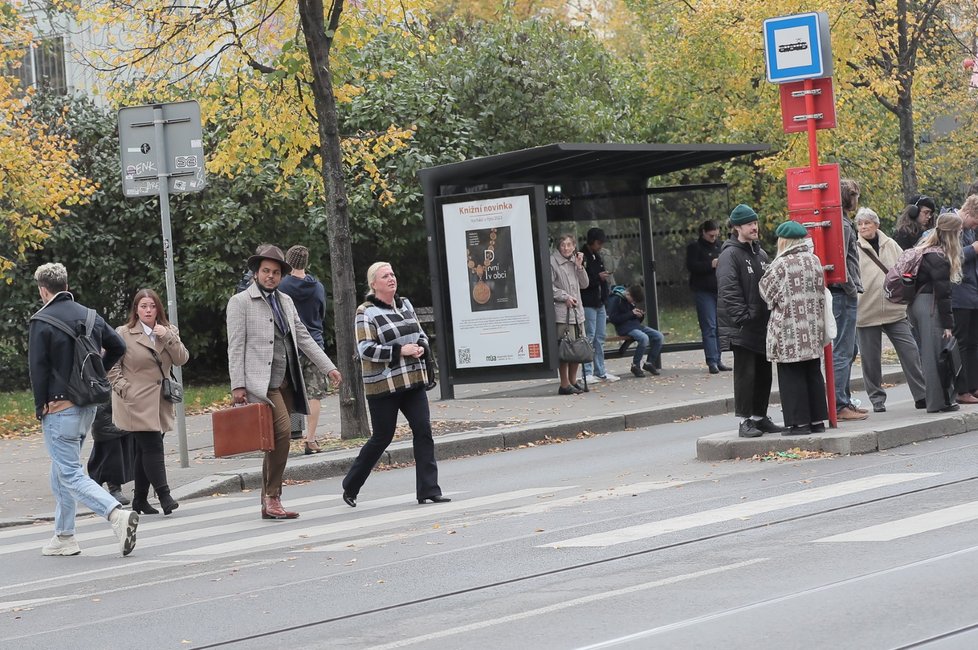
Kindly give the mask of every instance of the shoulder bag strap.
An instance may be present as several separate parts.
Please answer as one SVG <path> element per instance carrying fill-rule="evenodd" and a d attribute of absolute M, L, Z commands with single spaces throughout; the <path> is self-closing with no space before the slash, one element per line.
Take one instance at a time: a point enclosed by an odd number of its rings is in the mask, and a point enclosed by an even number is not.
<path fill-rule="evenodd" d="M 860 246 L 863 252 L 881 269 L 884 274 L 888 273 L 889 269 L 885 266 L 872 249 Z"/>

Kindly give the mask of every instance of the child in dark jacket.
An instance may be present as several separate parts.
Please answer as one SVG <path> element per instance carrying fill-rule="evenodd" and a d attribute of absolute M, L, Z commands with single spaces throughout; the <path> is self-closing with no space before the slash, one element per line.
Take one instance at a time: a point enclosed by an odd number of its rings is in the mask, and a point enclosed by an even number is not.
<path fill-rule="evenodd" d="M 641 323 L 646 312 L 635 304 L 644 301 L 644 291 L 640 285 L 634 285 L 626 289 L 616 286 L 608 300 L 608 320 L 613 323 L 619 336 L 628 336 L 635 340 L 637 344 L 630 370 L 635 377 L 645 377 L 643 369 L 653 375 L 660 375 L 659 371 L 655 364 L 655 360 L 661 352 L 664 336 L 658 331 Z M 647 361 L 642 365 L 642 358 L 648 349 Z"/>

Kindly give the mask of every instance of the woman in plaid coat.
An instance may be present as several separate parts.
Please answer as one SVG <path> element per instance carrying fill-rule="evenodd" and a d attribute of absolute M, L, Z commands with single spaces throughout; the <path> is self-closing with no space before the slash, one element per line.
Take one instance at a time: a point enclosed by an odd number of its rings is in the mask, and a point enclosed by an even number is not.
<path fill-rule="evenodd" d="M 785 424 L 789 429 L 782 435 L 804 435 L 824 432 L 824 421 L 828 416 L 824 379 L 821 372 L 822 351 L 827 340 L 825 329 L 825 295 L 824 274 L 821 263 L 813 252 L 813 245 L 804 226 L 788 220 L 777 228 L 778 252 L 762 277 L 759 286 L 761 296 L 772 311 L 767 327 L 766 352 L 768 360 L 777 363 L 778 381 Z"/>
<path fill-rule="evenodd" d="M 426 364 L 421 358 L 430 355 L 428 340 L 409 301 L 397 295 L 397 278 L 388 262 L 375 262 L 367 271 L 368 294 L 357 310 L 355 326 L 364 384 L 372 426 L 372 435 L 362 448 L 343 481 L 343 501 L 354 508 L 358 494 L 373 468 L 393 439 L 398 413 L 403 413 L 411 428 L 416 471 L 416 493 L 419 504 L 449 502 L 449 498 L 442 496 L 438 481 L 426 388 L 429 381 Z"/>

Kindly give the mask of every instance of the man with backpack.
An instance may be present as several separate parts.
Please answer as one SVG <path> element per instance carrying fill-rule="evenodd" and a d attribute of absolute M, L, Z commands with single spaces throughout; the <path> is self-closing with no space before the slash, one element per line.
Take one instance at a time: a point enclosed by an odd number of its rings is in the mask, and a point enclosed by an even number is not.
<path fill-rule="evenodd" d="M 85 474 L 80 461 L 80 451 L 96 413 L 97 404 L 109 398 L 109 390 L 105 370 L 115 364 L 125 354 L 125 344 L 119 335 L 91 310 L 76 302 L 68 291 L 67 272 L 61 263 L 50 263 L 39 266 L 34 275 L 43 305 L 29 320 L 29 365 L 36 415 L 41 422 L 46 447 L 51 458 L 51 484 L 55 499 L 55 536 L 41 549 L 44 556 L 76 556 L 82 552 L 74 536 L 77 501 L 110 521 L 123 556 L 129 555 L 134 548 L 139 517 L 137 513 L 123 509 L 118 501 Z"/>

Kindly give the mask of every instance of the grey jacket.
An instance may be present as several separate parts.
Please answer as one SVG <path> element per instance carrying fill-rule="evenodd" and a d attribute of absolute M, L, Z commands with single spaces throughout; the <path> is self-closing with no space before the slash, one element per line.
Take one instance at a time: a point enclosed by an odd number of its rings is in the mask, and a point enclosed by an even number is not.
<path fill-rule="evenodd" d="M 248 289 L 232 296 L 227 305 L 228 357 L 231 388 L 246 388 L 249 401 L 271 403 L 267 396 L 271 374 L 274 340 L 274 321 L 271 308 L 254 282 Z M 299 350 L 318 367 L 321 372 L 327 374 L 337 368 L 312 337 L 300 320 L 292 299 L 278 290 L 276 296 L 290 330 L 294 356 L 297 363 Z M 298 368 L 293 368 L 294 410 L 303 414 L 307 412 L 304 382 Z"/>

